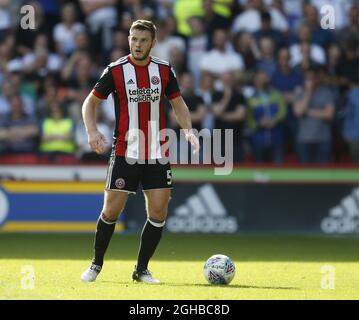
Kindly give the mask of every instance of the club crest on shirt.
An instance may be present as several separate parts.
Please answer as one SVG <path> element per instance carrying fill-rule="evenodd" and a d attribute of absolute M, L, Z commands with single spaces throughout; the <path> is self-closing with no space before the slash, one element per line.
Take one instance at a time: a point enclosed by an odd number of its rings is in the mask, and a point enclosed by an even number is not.
<path fill-rule="evenodd" d="M 159 77 L 155 76 L 152 76 L 151 78 L 151 82 L 153 85 L 157 85 L 161 82 L 160 81 Z"/>
<path fill-rule="evenodd" d="M 118 178 L 115 182 L 115 186 L 119 189 L 123 189 L 125 185 L 125 180 L 122 178 Z"/>

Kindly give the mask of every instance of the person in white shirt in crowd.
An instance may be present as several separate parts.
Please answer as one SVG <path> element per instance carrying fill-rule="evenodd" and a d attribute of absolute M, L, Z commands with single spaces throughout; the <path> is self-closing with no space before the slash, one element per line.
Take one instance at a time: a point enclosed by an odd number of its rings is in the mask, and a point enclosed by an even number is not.
<path fill-rule="evenodd" d="M 74 51 L 76 47 L 75 42 L 75 34 L 81 31 L 84 31 L 84 25 L 81 23 L 76 21 L 77 15 L 76 8 L 73 3 L 66 3 L 62 8 L 61 12 L 61 16 L 62 22 L 55 25 L 53 32 L 53 37 L 56 44 L 57 50 L 59 54 L 68 56 L 70 54 Z"/>
<path fill-rule="evenodd" d="M 275 7 L 270 7 L 266 6 L 263 0 L 248 0 L 245 6 L 245 10 L 236 17 L 235 18 L 232 24 L 232 28 L 231 29 L 232 33 L 237 33 L 241 31 L 247 31 L 252 33 L 257 31 L 261 28 L 261 24 L 260 11 L 267 11 L 271 14 L 272 25 L 273 29 L 283 32 L 288 31 L 289 27 L 286 17 Z"/>
<path fill-rule="evenodd" d="M 213 42 L 214 48 L 205 54 L 202 58 L 200 62 L 200 68 L 202 73 L 207 72 L 211 74 L 214 78 L 218 80 L 224 72 L 233 71 L 242 71 L 244 68 L 244 63 L 242 58 L 240 54 L 234 51 L 232 46 L 228 39 L 228 31 L 223 29 L 216 29 L 213 36 Z M 215 86 L 217 90 L 221 90 L 222 86 L 221 82 L 216 80 Z"/>
<path fill-rule="evenodd" d="M 302 61 L 301 44 L 306 43 L 310 43 L 310 56 L 313 61 L 318 64 L 324 65 L 326 63 L 326 59 L 325 50 L 320 46 L 311 42 L 311 32 L 309 27 L 304 23 L 300 27 L 298 33 L 299 42 L 292 45 L 289 47 L 291 58 L 291 66 L 294 66 L 298 64 Z"/>
<path fill-rule="evenodd" d="M 195 16 L 189 18 L 188 22 L 191 28 L 192 34 L 188 37 L 187 46 L 186 53 L 187 51 L 187 62 L 188 68 L 192 75 L 195 88 L 199 88 L 201 77 L 200 62 L 204 55 L 206 54 L 208 45 L 208 36 L 205 32 L 205 27 L 201 17 Z"/>
<path fill-rule="evenodd" d="M 171 34 L 167 20 L 162 20 L 159 24 L 157 30 L 157 41 L 156 45 L 152 50 L 152 54 L 157 57 L 163 60 L 168 61 L 171 59 L 170 52 L 173 47 L 177 48 L 183 52 L 185 51 L 185 41 L 181 37 L 175 36 Z"/>
<path fill-rule="evenodd" d="M 108 50 L 111 48 L 112 43 L 112 29 L 116 26 L 118 22 L 116 6 L 118 0 L 79 0 L 80 5 L 82 10 L 86 16 L 86 23 L 92 36 L 100 38 L 97 39 L 101 39 L 101 42 L 96 44 L 101 48 Z"/>
<path fill-rule="evenodd" d="M 59 54 L 53 53 L 49 51 L 48 39 L 45 34 L 38 34 L 35 39 L 35 43 L 33 52 L 27 53 L 23 58 L 23 64 L 25 72 L 29 74 L 34 74 L 41 77 L 45 77 L 48 73 L 55 72 L 59 72 L 61 69 L 63 64 L 63 60 Z"/>

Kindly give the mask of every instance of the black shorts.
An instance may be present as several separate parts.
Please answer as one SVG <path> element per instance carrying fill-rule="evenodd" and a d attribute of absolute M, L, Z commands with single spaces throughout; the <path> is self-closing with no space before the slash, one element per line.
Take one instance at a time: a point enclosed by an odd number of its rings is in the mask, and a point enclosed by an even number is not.
<path fill-rule="evenodd" d="M 155 163 L 135 163 L 133 164 L 128 162 L 124 156 L 119 156 L 111 155 L 107 172 L 107 176 L 105 190 L 118 191 L 123 191 L 132 193 L 136 193 L 140 182 L 142 185 L 142 189 L 145 190 L 155 189 L 172 188 L 172 175 L 170 163 L 162 164 L 158 161 Z"/>

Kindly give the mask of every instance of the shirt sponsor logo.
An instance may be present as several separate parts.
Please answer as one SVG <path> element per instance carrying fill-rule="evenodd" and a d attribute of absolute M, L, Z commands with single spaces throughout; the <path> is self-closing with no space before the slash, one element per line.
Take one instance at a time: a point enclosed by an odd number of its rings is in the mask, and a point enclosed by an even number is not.
<path fill-rule="evenodd" d="M 142 102 L 154 102 L 160 99 L 160 92 L 159 88 L 151 89 L 153 88 L 138 88 L 136 89 L 129 89 L 128 92 L 129 98 L 129 102 L 135 103 Z"/>

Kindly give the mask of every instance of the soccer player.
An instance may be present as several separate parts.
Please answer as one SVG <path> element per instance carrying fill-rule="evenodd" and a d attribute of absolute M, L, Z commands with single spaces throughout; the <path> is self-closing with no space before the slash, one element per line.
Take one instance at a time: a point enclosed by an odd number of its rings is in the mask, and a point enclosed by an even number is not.
<path fill-rule="evenodd" d="M 141 182 L 146 202 L 147 220 L 142 230 L 137 262 L 132 275 L 132 280 L 148 283 L 159 283 L 148 270 L 148 264 L 160 240 L 166 217 L 172 186 L 172 180 L 170 163 L 158 159 L 165 159 L 168 154 L 164 149 L 165 143 L 161 138 L 162 129 L 166 127 L 164 104 L 165 97 L 169 100 L 179 124 L 184 131 L 187 141 L 192 145 L 194 152 L 198 152 L 199 148 L 198 140 L 192 131 L 191 117 L 188 108 L 181 95 L 174 72 L 168 62 L 159 59 L 150 55 L 151 50 L 156 44 L 156 27 L 151 21 L 137 20 L 131 26 L 128 37 L 130 50 L 130 54 L 108 65 L 91 92 L 85 100 L 82 107 L 82 113 L 88 136 L 89 144 L 93 150 L 100 154 L 104 152 L 106 140 L 96 127 L 96 107 L 112 92 L 116 117 L 116 126 L 114 132 L 114 140 L 107 175 L 103 208 L 97 223 L 94 245 L 94 255 L 91 266 L 81 275 L 81 279 L 88 282 L 95 281 L 103 266 L 104 256 L 114 231 L 119 214 L 123 211 L 128 195 L 136 192 L 139 182 Z M 137 161 L 145 158 L 145 163 Z"/>

